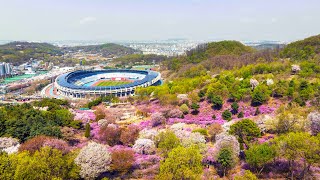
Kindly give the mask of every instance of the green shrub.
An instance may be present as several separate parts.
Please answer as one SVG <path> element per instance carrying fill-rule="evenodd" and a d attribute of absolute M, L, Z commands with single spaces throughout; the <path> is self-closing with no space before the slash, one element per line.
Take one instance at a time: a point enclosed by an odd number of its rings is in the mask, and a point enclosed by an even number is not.
<path fill-rule="evenodd" d="M 203 135 L 206 136 L 208 136 L 208 131 L 206 129 L 200 128 L 198 129 L 196 129 L 191 132 L 198 132 Z"/>
<path fill-rule="evenodd" d="M 223 101 L 221 97 L 219 96 L 217 96 L 213 95 L 210 100 L 211 100 L 211 104 L 212 103 L 214 108 L 217 109 L 221 109 L 223 105 Z"/>
<path fill-rule="evenodd" d="M 222 114 L 222 118 L 225 120 L 230 121 L 232 118 L 232 114 L 229 110 L 225 110 Z"/>
<path fill-rule="evenodd" d="M 244 116 L 243 112 L 242 111 L 236 116 L 239 118 L 243 118 Z"/>
<path fill-rule="evenodd" d="M 90 134 L 91 128 L 89 123 L 88 122 L 85 126 L 85 137 L 88 138 L 90 137 Z"/>
<path fill-rule="evenodd" d="M 182 104 L 180 107 L 180 109 L 183 113 L 184 114 L 188 114 L 189 112 L 189 108 L 186 104 Z"/>

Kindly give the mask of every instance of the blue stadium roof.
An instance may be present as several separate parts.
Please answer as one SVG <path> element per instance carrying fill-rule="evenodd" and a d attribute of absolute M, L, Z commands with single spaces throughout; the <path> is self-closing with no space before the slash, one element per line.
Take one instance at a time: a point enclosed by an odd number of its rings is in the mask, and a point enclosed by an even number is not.
<path fill-rule="evenodd" d="M 133 87 L 141 85 L 147 82 L 151 82 L 153 79 L 157 77 L 159 73 L 154 71 L 133 70 L 123 69 L 108 69 L 106 70 L 94 70 L 86 71 L 82 70 L 76 71 L 73 72 L 60 75 L 57 79 L 57 82 L 60 86 L 72 89 L 85 90 L 113 90 Z M 78 86 L 72 83 L 77 79 L 80 79 L 94 75 L 108 73 L 117 73 L 115 72 L 122 73 L 133 73 L 142 74 L 146 75 L 143 79 L 135 81 L 132 83 L 123 85 L 115 86 L 94 86 L 90 87 L 84 86 Z"/>

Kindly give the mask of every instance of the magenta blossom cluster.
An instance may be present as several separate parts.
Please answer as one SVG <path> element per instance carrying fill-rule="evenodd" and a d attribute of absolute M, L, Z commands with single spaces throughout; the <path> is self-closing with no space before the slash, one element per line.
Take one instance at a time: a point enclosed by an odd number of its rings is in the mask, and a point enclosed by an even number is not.
<path fill-rule="evenodd" d="M 114 146 L 108 148 L 108 149 L 111 153 L 115 151 L 124 150 L 129 150 L 133 151 L 134 150 L 130 147 L 121 145 L 116 145 Z"/>
<path fill-rule="evenodd" d="M 95 139 L 99 139 L 99 135 L 100 127 L 98 124 L 98 122 L 92 122 L 94 123 L 90 123 L 91 131 L 90 130 L 91 138 Z"/>
<path fill-rule="evenodd" d="M 134 166 L 137 168 L 141 168 L 141 166 L 144 166 L 152 164 L 158 164 L 160 162 L 161 158 L 160 156 L 156 155 L 148 155 L 135 153 L 135 161 Z"/>
<path fill-rule="evenodd" d="M 270 134 L 268 135 L 263 136 L 260 138 L 258 138 L 258 143 L 261 144 L 262 144 L 269 141 L 274 138 L 274 136 Z"/>
<path fill-rule="evenodd" d="M 152 123 L 151 120 L 145 120 L 147 121 L 142 121 L 138 124 L 136 125 L 138 125 L 140 129 L 151 128 L 152 127 Z"/>
<path fill-rule="evenodd" d="M 89 110 L 76 110 L 75 113 L 74 120 L 79 120 L 83 122 L 83 123 L 87 123 L 91 120 L 95 120 L 96 118 L 96 116 L 93 111 Z"/>
<path fill-rule="evenodd" d="M 205 164 L 211 164 L 215 163 L 215 159 L 213 155 L 214 155 L 215 151 L 215 149 L 213 148 L 208 148 L 207 152 L 204 156 L 202 162 Z"/>

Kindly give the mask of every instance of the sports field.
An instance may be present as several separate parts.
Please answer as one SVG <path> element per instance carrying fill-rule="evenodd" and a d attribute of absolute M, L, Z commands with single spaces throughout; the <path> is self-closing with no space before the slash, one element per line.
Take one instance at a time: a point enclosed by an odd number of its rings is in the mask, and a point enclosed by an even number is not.
<path fill-rule="evenodd" d="M 129 81 L 101 81 L 99 82 L 98 82 L 92 86 L 117 86 L 132 83 Z"/>

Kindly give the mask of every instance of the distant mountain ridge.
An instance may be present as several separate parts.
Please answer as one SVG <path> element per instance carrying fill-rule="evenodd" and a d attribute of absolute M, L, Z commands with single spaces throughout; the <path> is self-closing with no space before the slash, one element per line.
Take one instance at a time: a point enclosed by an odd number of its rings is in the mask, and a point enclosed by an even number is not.
<path fill-rule="evenodd" d="M 22 42 L 17 41 L 11 42 L 6 44 L 0 45 L 0 61 L 9 62 L 15 65 L 21 64 L 30 60 L 30 58 L 47 60 L 51 57 L 59 57 L 68 52 L 80 52 L 78 51 L 95 54 L 99 53 L 105 57 L 119 57 L 132 54 L 141 53 L 141 52 L 128 47 L 112 43 L 105 44 L 99 45 L 79 46 L 73 47 L 59 47 L 48 43 L 28 42 Z"/>
<path fill-rule="evenodd" d="M 95 45 L 80 46 L 68 47 L 64 47 L 62 48 L 64 52 L 71 51 L 73 52 L 80 51 L 88 53 L 94 53 L 92 54 L 100 53 L 105 57 L 117 56 L 121 56 L 133 54 L 141 53 L 141 51 L 136 50 L 132 48 L 117 44 L 113 43 L 105 43 L 107 44 Z"/>

